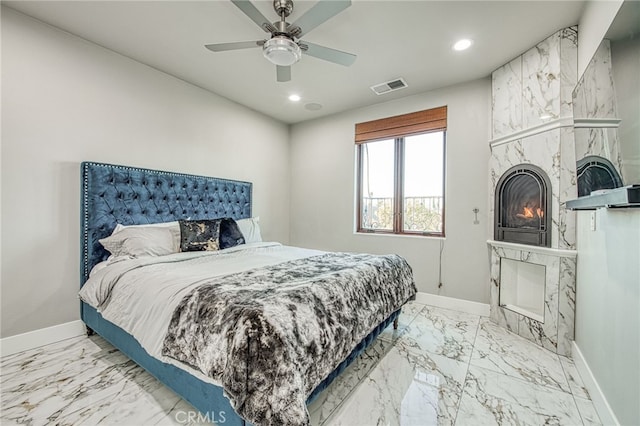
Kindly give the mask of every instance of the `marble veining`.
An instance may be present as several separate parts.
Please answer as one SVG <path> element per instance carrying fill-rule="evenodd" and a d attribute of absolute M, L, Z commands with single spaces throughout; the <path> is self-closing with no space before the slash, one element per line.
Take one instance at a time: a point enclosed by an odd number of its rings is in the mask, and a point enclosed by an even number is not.
<path fill-rule="evenodd" d="M 605 39 L 601 43 L 594 55 L 582 78 L 574 90 L 573 97 L 574 117 L 577 119 L 590 118 L 603 119 L 617 119 L 617 108 L 611 60 L 611 52 L 610 41 Z M 597 127 L 593 128 L 582 128 L 576 129 L 575 140 L 576 159 L 581 159 L 591 155 L 599 156 L 607 159 L 613 163 L 624 180 L 622 164 L 620 153 L 618 131 L 617 127 L 603 128 Z"/>
<path fill-rule="evenodd" d="M 399 319 L 404 331 L 379 338 L 308 407 L 312 426 L 425 425 L 499 425 L 521 424 L 600 425 L 600 420 L 572 360 L 549 351 L 492 323 L 489 319 L 474 315 L 410 302 Z M 76 338 L 2 358 L 0 366 L 2 412 L 0 418 L 1 424 L 122 425 L 167 425 L 202 424 L 191 406 L 98 336 Z"/>
<path fill-rule="evenodd" d="M 520 323 L 518 334 L 550 350 L 557 351 L 558 330 L 558 295 L 559 287 L 558 283 L 560 258 L 522 250 L 521 255 L 521 261 L 545 266 L 544 310 L 544 322 L 540 322 L 536 320 L 523 316 L 519 318 Z"/>
<path fill-rule="evenodd" d="M 67 425 L 104 423 L 109 424 L 189 424 L 179 422 L 175 415 L 181 410 L 185 412 L 195 410 L 171 390 L 162 385 L 154 378 L 101 338 L 96 336 L 91 338 L 79 337 L 3 358 L 1 366 L 2 384 L 2 423 L 25 424 L 60 424 Z"/>
<path fill-rule="evenodd" d="M 470 358 L 476 331 L 479 320 L 478 316 L 450 310 L 427 306 L 421 311 L 407 327 L 407 331 L 395 341 L 395 346 L 408 352 L 419 353 L 426 351 L 437 355 L 441 355 L 458 361 L 467 362 Z"/>
<path fill-rule="evenodd" d="M 331 425 L 384 424 L 430 424 L 453 425 L 467 370 L 467 364 L 427 352 L 417 354 L 398 347 L 392 347 L 388 354 L 359 385 L 353 394 L 326 424 Z"/>
<path fill-rule="evenodd" d="M 564 372 L 568 382 L 571 389 L 571 393 L 576 397 L 579 397 L 586 400 L 590 400 L 590 396 L 582 379 L 580 376 L 576 366 L 572 359 L 564 356 L 560 356 L 559 358 Z"/>
<path fill-rule="evenodd" d="M 526 383 L 516 378 L 500 374 L 472 365 L 468 373 L 458 415 L 459 424 L 478 424 L 487 425 L 491 424 L 528 425 L 571 425 L 580 423 L 578 410 L 571 394 L 560 391 Z"/>
<path fill-rule="evenodd" d="M 389 327 L 382 332 L 379 336 L 380 339 L 391 341 L 395 341 L 399 337 L 406 332 L 407 327 L 424 307 L 424 305 L 414 301 L 410 301 L 404 305 L 398 318 L 398 328 Z"/>
<path fill-rule="evenodd" d="M 551 220 L 550 233 L 550 249 L 574 250 L 576 245 L 576 213 L 565 209 L 566 201 L 577 197 L 576 159 L 593 152 L 601 152 L 615 164 L 619 164 L 616 144 L 606 143 L 616 136 L 609 134 L 611 129 L 574 129 L 561 124 L 545 127 L 544 122 L 564 117 L 580 116 L 580 112 L 595 108 L 610 109 L 609 95 L 592 93 L 593 82 L 610 79 L 606 49 L 599 53 L 600 71 L 588 77 L 580 96 L 587 99 L 577 104 L 572 92 L 577 82 L 577 54 L 578 26 L 572 26 L 559 31 L 539 43 L 492 74 L 492 115 L 494 136 L 513 136 L 507 142 L 493 145 L 489 165 L 490 205 L 490 220 L 495 223 L 495 193 L 498 179 L 509 169 L 519 164 L 532 164 L 542 169 L 549 177 L 551 197 L 549 216 Z M 569 355 L 574 334 L 575 298 L 575 261 L 564 257 L 559 253 L 554 256 L 529 255 L 523 244 L 519 253 L 514 254 L 491 248 L 490 273 L 490 318 L 496 324 L 558 354 Z M 500 280 L 500 262 L 503 257 L 545 266 L 544 313 L 542 321 L 499 306 Z M 575 145 L 579 130 L 594 133 L 581 145 Z M 524 131 L 543 128 L 538 134 L 518 136 L 517 130 Z M 512 117 L 521 117 L 519 129 L 508 124 L 514 121 Z M 514 93 L 510 99 L 504 98 L 506 92 Z M 521 79 L 513 78 L 518 69 Z"/>
<path fill-rule="evenodd" d="M 379 338 L 359 357 L 333 382 L 331 386 L 319 395 L 308 407 L 312 424 L 318 425 L 323 423 L 340 407 L 347 397 L 351 394 L 358 384 L 368 376 L 371 371 L 385 356 L 392 346 L 386 339 Z M 393 328 L 389 327 L 386 331 Z"/>
<path fill-rule="evenodd" d="M 539 43 L 533 48 L 528 50 L 522 55 L 523 95 L 523 128 L 529 128 L 542 123 L 546 120 L 558 118 L 560 113 L 560 31 Z"/>
<path fill-rule="evenodd" d="M 576 298 L 576 273 L 577 265 L 576 258 L 560 257 L 559 272 L 558 303 L 557 330 L 558 353 L 567 355 L 571 353 L 571 343 L 575 337 L 575 320 Z"/>
<path fill-rule="evenodd" d="M 617 111 L 615 99 L 615 94 L 612 69 L 611 64 L 611 50 L 609 40 L 606 39 L 601 42 L 590 63 L 575 90 L 574 102 L 575 106 L 574 114 L 575 118 L 617 118 Z"/>
<path fill-rule="evenodd" d="M 556 354 L 513 334 L 483 318 L 480 323 L 473 354 L 470 364 L 521 379 L 532 383 L 560 390 L 566 392 L 570 392 L 570 388 L 557 355 Z"/>
<path fill-rule="evenodd" d="M 576 249 L 576 212 L 568 210 L 564 208 L 566 201 L 577 198 L 577 178 L 576 165 L 575 136 L 573 128 L 562 128 L 560 131 L 560 156 L 559 197 L 559 203 L 561 207 L 559 210 L 558 233 L 558 248 L 563 249 Z"/>
<path fill-rule="evenodd" d="M 580 415 L 583 423 L 586 426 L 592 425 L 595 426 L 599 426 L 603 424 L 600 419 L 593 403 L 591 400 L 575 396 L 575 401 Z"/>
<path fill-rule="evenodd" d="M 508 249 L 492 245 L 490 274 L 491 278 L 490 297 L 490 318 L 494 323 L 527 339 L 547 349 L 562 355 L 571 355 L 571 342 L 574 336 L 575 294 L 575 281 L 576 259 L 562 254 L 543 254 L 527 250 L 527 246 L 521 245 L 522 249 Z M 545 266 L 544 300 L 543 321 L 531 318 L 500 306 L 499 298 L 501 274 L 499 269 L 503 258 Z"/>
<path fill-rule="evenodd" d="M 524 138 L 510 143 L 497 146 L 493 148 L 489 166 L 490 170 L 490 175 L 500 177 L 511 167 L 521 164 L 533 164 L 542 169 L 547 175 L 551 184 L 551 215 L 552 219 L 551 234 L 551 246 L 558 249 L 559 231 L 561 226 L 559 221 L 560 201 L 559 196 L 561 170 L 560 147 L 560 129 L 556 129 Z M 490 206 L 492 221 L 494 217 L 496 186 L 492 186 L 490 193 Z"/>
<path fill-rule="evenodd" d="M 523 129 L 522 122 L 522 59 L 520 56 L 498 69 L 492 73 L 492 85 L 494 88 L 492 95 L 493 139 L 516 132 Z"/>
<path fill-rule="evenodd" d="M 577 80 L 577 57 L 578 35 L 578 26 L 571 26 L 560 31 L 560 116 L 573 116 L 573 97 L 572 93 L 575 87 Z"/>
<path fill-rule="evenodd" d="M 618 128 L 608 128 L 579 128 L 575 129 L 575 143 L 576 159 L 582 159 L 591 155 L 602 157 L 608 159 L 616 168 L 618 172 L 624 180 L 622 173 L 622 164 L 621 155 L 619 147 Z"/>

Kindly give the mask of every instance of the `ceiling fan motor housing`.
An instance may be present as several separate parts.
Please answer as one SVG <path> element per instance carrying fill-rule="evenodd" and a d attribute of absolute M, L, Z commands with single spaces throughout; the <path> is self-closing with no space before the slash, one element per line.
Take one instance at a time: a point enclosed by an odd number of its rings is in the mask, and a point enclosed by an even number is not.
<path fill-rule="evenodd" d="M 274 9 L 278 15 L 282 17 L 282 16 L 287 17 L 292 13 L 293 9 L 293 1 L 291 0 L 274 0 L 273 5 Z"/>

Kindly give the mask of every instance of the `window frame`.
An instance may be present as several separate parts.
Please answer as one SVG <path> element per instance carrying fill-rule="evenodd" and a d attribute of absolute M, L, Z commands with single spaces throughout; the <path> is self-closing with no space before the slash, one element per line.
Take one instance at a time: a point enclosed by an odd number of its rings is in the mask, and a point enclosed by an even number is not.
<path fill-rule="evenodd" d="M 445 238 L 446 188 L 446 146 L 447 132 L 446 127 L 403 135 L 395 137 L 385 137 L 362 141 L 356 144 L 356 162 L 357 172 L 356 193 L 357 201 L 356 212 L 357 216 L 356 227 L 356 232 L 366 234 L 404 235 Z M 443 151 L 442 160 L 443 164 L 442 179 L 442 228 L 440 232 L 418 231 L 408 231 L 404 229 L 404 207 L 405 143 L 406 137 L 431 133 L 442 132 L 442 147 Z M 363 148 L 366 143 L 380 141 L 383 140 L 394 140 L 394 174 L 393 217 L 391 230 L 367 228 L 362 228 L 362 193 L 364 161 Z"/>

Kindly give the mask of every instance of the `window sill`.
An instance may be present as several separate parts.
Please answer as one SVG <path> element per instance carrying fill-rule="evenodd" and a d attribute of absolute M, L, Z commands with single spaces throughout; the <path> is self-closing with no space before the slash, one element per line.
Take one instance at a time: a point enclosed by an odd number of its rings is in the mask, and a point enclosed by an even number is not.
<path fill-rule="evenodd" d="M 445 236 L 424 235 L 420 234 L 400 234 L 388 233 L 366 232 L 362 232 L 354 231 L 352 235 L 361 236 L 365 236 L 369 237 L 370 236 L 390 238 L 390 237 L 401 238 L 406 238 L 410 239 L 423 238 L 435 240 L 446 240 Z"/>

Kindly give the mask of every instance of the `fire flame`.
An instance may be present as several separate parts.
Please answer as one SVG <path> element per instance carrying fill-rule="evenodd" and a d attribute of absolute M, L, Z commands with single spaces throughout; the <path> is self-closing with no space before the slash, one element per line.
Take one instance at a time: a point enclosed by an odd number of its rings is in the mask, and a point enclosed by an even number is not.
<path fill-rule="evenodd" d="M 523 212 L 522 214 L 518 214 L 518 216 L 525 218 L 532 218 L 534 217 L 532 208 L 525 207 L 523 208 Z"/>
<path fill-rule="evenodd" d="M 532 219 L 535 217 L 533 208 L 528 207 L 524 206 L 523 208 L 523 212 L 521 213 L 516 214 L 517 217 L 525 219 Z M 536 208 L 535 211 L 535 215 L 539 218 L 543 218 L 544 216 L 544 211 L 540 208 Z"/>

